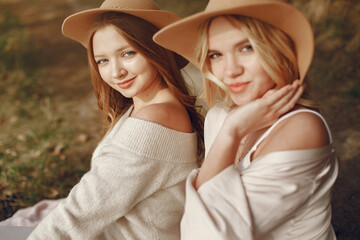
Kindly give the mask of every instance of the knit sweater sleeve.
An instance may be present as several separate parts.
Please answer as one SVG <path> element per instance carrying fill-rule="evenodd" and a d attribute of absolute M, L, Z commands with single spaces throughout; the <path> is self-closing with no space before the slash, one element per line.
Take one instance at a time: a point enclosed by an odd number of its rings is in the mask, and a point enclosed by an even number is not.
<path fill-rule="evenodd" d="M 164 128 L 138 119 L 129 118 L 111 141 L 103 145 L 96 157 L 92 159 L 92 169 L 84 175 L 80 181 L 71 191 L 68 197 L 37 226 L 28 239 L 94 239 L 109 225 L 123 216 L 137 204 L 168 184 L 171 185 L 185 176 L 168 176 L 169 162 L 164 160 L 178 157 L 183 148 L 171 149 L 164 149 L 165 146 L 173 147 L 169 144 L 171 136 L 162 130 Z"/>

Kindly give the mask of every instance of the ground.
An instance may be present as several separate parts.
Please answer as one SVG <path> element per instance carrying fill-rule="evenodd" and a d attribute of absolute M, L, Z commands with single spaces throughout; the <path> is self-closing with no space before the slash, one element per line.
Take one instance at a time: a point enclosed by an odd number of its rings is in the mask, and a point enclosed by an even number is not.
<path fill-rule="evenodd" d="M 66 16 L 77 11 L 97 6 L 102 1 L 58 0 L 49 1 L 41 0 L 28 1 L 14 0 L 2 0 L 3 4 L 11 6 L 13 10 L 20 18 L 22 22 L 41 49 L 41 58 L 44 62 L 43 69 L 47 78 L 45 82 L 51 94 L 50 100 L 61 111 L 66 109 L 71 120 L 67 123 L 77 127 L 79 133 L 86 137 L 86 144 L 76 149 L 70 149 L 67 155 L 77 155 L 84 159 L 90 159 L 91 153 L 102 135 L 103 131 L 103 117 L 101 112 L 97 109 L 95 96 L 93 92 L 86 59 L 86 51 L 81 45 L 62 36 L 60 31 L 62 22 Z M 360 181 L 360 165 L 359 161 L 360 155 L 360 130 L 359 126 L 360 108 L 359 99 L 351 100 L 344 96 L 335 83 L 329 81 L 328 84 L 314 84 L 314 90 L 318 93 L 317 98 L 323 105 L 323 113 L 328 121 L 333 133 L 340 165 L 340 173 L 333 192 L 333 223 L 338 239 L 357 239 L 360 235 L 360 189 L 358 185 Z M 323 57 L 319 54 L 314 57 Z M 320 65 L 315 59 L 315 64 Z"/>

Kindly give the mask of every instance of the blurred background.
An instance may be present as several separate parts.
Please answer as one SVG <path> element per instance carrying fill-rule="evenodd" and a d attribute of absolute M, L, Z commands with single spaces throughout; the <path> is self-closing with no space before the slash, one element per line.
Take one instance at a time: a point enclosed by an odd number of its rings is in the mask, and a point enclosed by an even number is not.
<path fill-rule="evenodd" d="M 102 0 L 0 0 L 0 221 L 10 216 L 18 209 L 30 206 L 42 199 L 66 197 L 69 191 L 89 168 L 91 153 L 104 132 L 103 114 L 98 110 L 92 87 L 87 64 L 86 51 L 81 45 L 62 36 L 61 25 L 64 19 L 71 14 L 86 9 L 100 6 Z M 316 41 L 315 57 L 309 75 L 315 98 L 321 105 L 321 109 L 332 130 L 340 165 L 340 173 L 333 192 L 333 223 L 338 239 L 360 239 L 360 146 L 360 50 L 360 2 L 356 0 L 291 0 L 290 2 L 303 11 L 313 25 Z M 183 17 L 204 9 L 208 0 L 155 0 L 162 9 L 171 11 Z"/>

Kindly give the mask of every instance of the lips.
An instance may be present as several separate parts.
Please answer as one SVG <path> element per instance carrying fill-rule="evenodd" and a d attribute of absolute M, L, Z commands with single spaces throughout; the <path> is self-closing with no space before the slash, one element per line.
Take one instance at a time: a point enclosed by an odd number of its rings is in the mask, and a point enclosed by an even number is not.
<path fill-rule="evenodd" d="M 135 77 L 133 78 L 132 78 L 128 80 L 123 81 L 117 84 L 121 89 L 125 89 L 131 87 L 131 86 L 133 83 L 136 77 Z"/>
<path fill-rule="evenodd" d="M 239 93 L 244 91 L 248 86 L 250 82 L 236 82 L 234 83 L 228 84 L 228 86 L 231 92 L 235 93 Z"/>

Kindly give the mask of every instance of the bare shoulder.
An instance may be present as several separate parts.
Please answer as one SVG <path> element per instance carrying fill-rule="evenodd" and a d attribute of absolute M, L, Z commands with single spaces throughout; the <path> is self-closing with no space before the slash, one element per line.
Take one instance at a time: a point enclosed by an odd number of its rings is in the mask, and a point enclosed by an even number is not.
<path fill-rule="evenodd" d="M 285 119 L 276 126 L 269 135 L 263 142 L 258 154 L 261 155 L 265 154 L 269 152 L 277 151 L 296 150 L 307 149 L 320 148 L 325 146 L 330 143 L 330 139 L 328 131 L 323 120 L 317 115 L 313 113 L 309 112 L 301 112 L 293 115 Z"/>
<path fill-rule="evenodd" d="M 181 105 L 173 103 L 158 103 L 156 104 L 152 104 L 144 107 L 139 110 L 133 117 L 152 122 L 159 124 L 170 129 L 182 132 L 188 132 L 188 133 L 192 132 L 192 127 L 190 119 L 188 114 L 185 108 Z"/>

